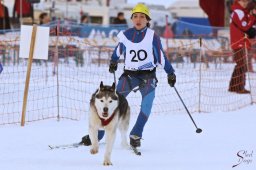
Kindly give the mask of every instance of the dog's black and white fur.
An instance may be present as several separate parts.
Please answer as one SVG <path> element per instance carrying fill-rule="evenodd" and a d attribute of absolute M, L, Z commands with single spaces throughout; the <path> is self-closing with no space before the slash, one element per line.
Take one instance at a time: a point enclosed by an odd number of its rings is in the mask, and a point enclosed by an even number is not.
<path fill-rule="evenodd" d="M 105 86 L 102 81 L 99 88 L 94 94 L 93 93 L 90 103 L 89 129 L 89 135 L 92 143 L 90 151 L 92 155 L 98 153 L 99 148 L 98 137 L 98 130 L 104 127 L 106 134 L 106 147 L 103 165 L 112 165 L 111 160 L 111 154 L 113 145 L 115 140 L 117 126 L 119 128 L 121 135 L 122 139 L 122 143 L 121 143 L 123 147 L 128 147 L 127 138 L 127 131 L 129 126 L 130 114 L 130 108 L 127 101 L 125 97 L 116 92 L 115 83 L 111 86 Z"/>

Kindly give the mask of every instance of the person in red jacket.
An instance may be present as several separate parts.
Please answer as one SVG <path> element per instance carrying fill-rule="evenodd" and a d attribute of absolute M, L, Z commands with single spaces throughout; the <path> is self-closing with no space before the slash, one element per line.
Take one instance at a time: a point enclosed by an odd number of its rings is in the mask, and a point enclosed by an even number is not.
<path fill-rule="evenodd" d="M 256 55 L 255 51 L 256 47 L 255 41 L 253 44 L 252 42 L 252 47 L 250 51 L 248 53 L 248 72 L 254 73 L 255 72 L 253 66 L 253 58 L 256 59 Z M 255 0 L 251 0 L 248 5 L 248 7 L 247 7 L 249 11 L 252 11 L 255 7 L 256 9 L 256 2 Z M 256 37 L 253 37 L 253 40 L 255 40 L 254 38 Z"/>
<path fill-rule="evenodd" d="M 245 89 L 246 76 L 245 74 L 247 70 L 247 57 L 246 50 L 248 50 L 251 46 L 250 42 L 248 38 L 248 33 L 247 35 L 248 30 L 252 28 L 252 27 L 255 23 L 256 19 L 254 15 L 256 14 L 256 10 L 254 9 L 250 12 L 248 11 L 247 6 L 249 2 L 249 0 L 235 0 L 234 4 L 232 6 L 232 10 L 230 26 L 230 31 L 231 47 L 233 51 L 234 59 L 236 63 L 230 82 L 229 87 L 229 91 L 231 92 L 235 92 L 241 94 L 246 94 L 250 93 L 250 91 Z"/>
<path fill-rule="evenodd" d="M 34 10 L 33 6 L 29 1 L 25 0 L 16 0 L 14 1 L 13 12 L 13 18 L 27 17 L 31 17 L 33 21 L 34 19 Z"/>
<path fill-rule="evenodd" d="M 0 30 L 2 30 L 11 29 L 10 20 L 8 8 L 4 5 L 4 3 L 0 1 Z M 0 34 L 5 32 L 0 31 Z"/>

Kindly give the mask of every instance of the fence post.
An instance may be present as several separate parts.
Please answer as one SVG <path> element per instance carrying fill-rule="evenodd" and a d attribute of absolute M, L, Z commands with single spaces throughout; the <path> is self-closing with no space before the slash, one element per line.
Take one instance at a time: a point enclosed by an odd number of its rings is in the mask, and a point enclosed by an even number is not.
<path fill-rule="evenodd" d="M 198 112 L 201 112 L 201 85 L 202 71 L 201 66 L 202 68 L 202 37 L 199 38 L 200 52 L 200 58 L 199 73 L 199 101 L 198 108 Z"/>
<path fill-rule="evenodd" d="M 5 51 L 6 53 L 5 48 L 3 45 L 2 49 L 3 47 L 2 51 L 3 55 L 3 65 L 7 64 L 6 63 L 6 58 Z"/>
<path fill-rule="evenodd" d="M 252 90 L 250 78 L 249 65 L 249 60 L 248 51 L 246 43 L 246 39 L 248 39 L 246 36 L 246 34 L 244 40 L 245 46 L 245 54 L 246 64 L 247 70 L 246 68 L 247 72 L 248 78 L 249 88 L 250 92 L 251 90 L 250 96 L 251 100 L 251 104 L 253 104 Z"/>
<path fill-rule="evenodd" d="M 55 47 L 54 60 L 53 58 L 54 63 L 53 74 L 56 74 L 57 80 L 57 119 L 59 122 L 60 118 L 60 113 L 59 106 L 60 108 L 59 104 L 60 106 L 59 102 L 60 104 L 59 97 L 59 73 L 58 75 L 59 70 L 58 66 L 59 60 L 59 55 L 58 51 L 59 47 L 58 49 L 59 44 L 59 40 L 60 24 L 60 20 L 58 20 L 58 23 L 56 29 L 56 42 Z"/>
<path fill-rule="evenodd" d="M 33 26 L 31 39 L 29 55 L 27 70 L 25 86 L 24 94 L 23 99 L 22 115 L 21 120 L 21 126 L 24 126 L 25 124 L 26 109 L 27 105 L 27 100 L 29 87 L 30 77 L 31 70 L 32 64 L 33 59 L 34 51 L 36 36 L 37 26 L 34 24 Z"/>

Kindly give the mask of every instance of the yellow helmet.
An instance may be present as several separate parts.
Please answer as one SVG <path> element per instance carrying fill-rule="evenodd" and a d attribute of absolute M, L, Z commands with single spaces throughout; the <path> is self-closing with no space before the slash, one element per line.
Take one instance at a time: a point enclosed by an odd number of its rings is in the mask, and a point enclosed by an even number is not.
<path fill-rule="evenodd" d="M 150 13 L 149 9 L 146 5 L 139 3 L 132 9 L 132 15 L 135 13 L 139 13 L 137 12 L 145 14 L 146 15 L 150 18 Z"/>

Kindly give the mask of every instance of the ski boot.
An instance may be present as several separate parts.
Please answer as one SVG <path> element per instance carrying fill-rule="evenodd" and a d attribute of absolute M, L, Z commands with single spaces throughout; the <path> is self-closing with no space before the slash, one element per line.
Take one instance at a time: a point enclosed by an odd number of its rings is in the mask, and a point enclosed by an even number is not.
<path fill-rule="evenodd" d="M 141 145 L 141 141 L 140 143 L 141 137 L 139 137 L 135 135 L 130 135 L 130 145 L 135 148 L 142 146 Z"/>

